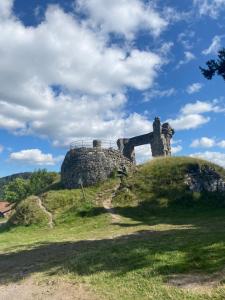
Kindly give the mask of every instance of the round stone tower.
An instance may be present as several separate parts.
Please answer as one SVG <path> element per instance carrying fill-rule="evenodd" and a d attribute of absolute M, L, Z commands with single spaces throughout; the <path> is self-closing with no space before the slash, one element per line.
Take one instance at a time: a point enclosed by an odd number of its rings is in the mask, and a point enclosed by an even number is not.
<path fill-rule="evenodd" d="M 83 186 L 90 186 L 106 180 L 116 170 L 129 170 L 134 166 L 130 160 L 123 156 L 123 154 L 118 150 L 111 148 L 103 148 L 101 141 L 97 140 L 93 140 L 93 147 L 86 147 L 83 145 L 79 145 L 71 148 L 67 153 L 61 167 L 61 180 L 65 188 L 79 188 L 82 181 Z"/>

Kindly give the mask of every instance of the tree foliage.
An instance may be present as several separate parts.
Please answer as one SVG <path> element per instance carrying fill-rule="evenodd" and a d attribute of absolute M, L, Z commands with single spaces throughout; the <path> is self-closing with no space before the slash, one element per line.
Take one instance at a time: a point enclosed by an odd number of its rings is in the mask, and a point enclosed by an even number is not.
<path fill-rule="evenodd" d="M 18 203 L 22 200 L 26 198 L 30 193 L 30 191 L 29 180 L 25 180 L 21 178 L 16 178 L 16 179 L 8 183 L 4 188 L 4 199 L 11 203 Z"/>
<path fill-rule="evenodd" d="M 26 180 L 21 178 L 17 178 L 5 185 L 4 190 L 3 196 L 4 200 L 8 201 L 8 202 L 17 204 L 22 200 L 31 195 L 37 195 L 44 191 L 44 190 L 56 180 L 58 176 L 57 173 L 53 172 L 46 172 L 48 171 L 44 169 L 42 170 L 38 170 L 32 173 L 31 178 Z"/>
<path fill-rule="evenodd" d="M 201 73 L 202 71 L 203 76 L 209 80 L 211 80 L 213 76 L 217 75 L 222 76 L 222 77 L 225 81 L 225 48 L 224 48 L 219 51 L 218 52 L 218 57 L 215 61 L 214 59 L 210 60 L 206 63 L 207 67 L 208 68 L 204 68 L 200 67 Z"/>
<path fill-rule="evenodd" d="M 40 194 L 42 192 L 57 179 L 57 173 L 53 172 L 47 172 L 47 170 L 43 169 L 42 170 L 38 170 L 34 172 L 31 176 L 30 180 L 30 186 L 31 194 L 36 195 Z"/>

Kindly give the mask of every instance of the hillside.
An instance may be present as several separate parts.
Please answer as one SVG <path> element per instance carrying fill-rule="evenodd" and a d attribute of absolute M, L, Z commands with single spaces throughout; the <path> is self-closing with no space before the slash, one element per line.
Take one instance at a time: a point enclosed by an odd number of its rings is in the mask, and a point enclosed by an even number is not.
<path fill-rule="evenodd" d="M 178 205 L 182 207 L 198 205 L 218 207 L 225 205 L 225 170 L 217 165 L 200 159 L 185 157 L 174 157 L 170 158 L 158 158 L 145 164 L 141 165 L 135 173 L 130 175 L 124 182 L 124 188 L 120 189 L 117 195 L 114 199 L 114 205 L 137 205 L 139 204 L 146 205 L 152 208 L 165 208 Z"/>
<path fill-rule="evenodd" d="M 225 248 L 225 212 L 223 192 L 189 191 L 186 180 L 188 174 L 201 174 L 200 180 L 206 179 L 206 172 L 214 180 L 215 173 L 225 179 L 225 170 L 208 162 L 190 158 L 160 158 L 139 166 L 136 171 L 123 179 L 121 185 L 118 178 L 111 179 L 100 185 L 84 189 L 84 195 L 81 189 L 64 190 L 57 185 L 35 198 L 27 199 L 21 202 L 16 218 L 24 225 L 34 224 L 30 226 L 0 226 L 1 241 L 0 246 L 0 291 L 4 291 L 3 298 L 16 290 L 18 295 L 27 295 L 27 299 L 32 298 L 34 291 L 36 298 L 53 299 L 106 299 L 203 300 L 219 300 L 225 298 L 224 252 Z M 45 209 L 51 215 L 53 226 L 49 226 L 48 214 L 42 215 Z M 36 222 L 27 222 L 36 218 Z"/>

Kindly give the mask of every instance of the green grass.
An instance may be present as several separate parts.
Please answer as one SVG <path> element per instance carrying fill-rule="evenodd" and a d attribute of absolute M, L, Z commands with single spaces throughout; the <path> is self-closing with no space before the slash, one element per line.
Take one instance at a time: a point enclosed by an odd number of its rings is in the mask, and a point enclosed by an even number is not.
<path fill-rule="evenodd" d="M 149 179 L 149 169 L 154 170 L 154 164 L 170 164 L 165 160 L 157 160 L 152 163 L 141 166 L 137 173 L 127 180 L 128 190 L 124 189 L 120 192 L 115 200 L 115 210 L 122 218 L 116 223 L 112 223 L 110 216 L 102 208 L 101 198 L 96 201 L 96 195 L 113 187 L 117 182 L 110 181 L 101 186 L 86 189 L 87 197 L 87 202 L 81 202 L 80 190 L 62 191 L 50 191 L 43 197 L 45 204 L 54 215 L 56 226 L 52 229 L 36 227 L 16 227 L 6 228 L 0 227 L 0 283 L 16 282 L 35 274 L 45 279 L 54 278 L 62 278 L 90 286 L 99 299 L 116 299 L 193 300 L 216 300 L 225 299 L 225 290 L 224 279 L 221 274 L 221 285 L 210 290 L 203 290 L 198 293 L 169 285 L 168 281 L 172 276 L 189 274 L 208 275 L 224 271 L 225 267 L 225 208 L 209 205 L 162 205 L 156 208 L 149 204 L 152 200 L 152 188 Z M 183 163 L 178 167 L 179 161 L 172 160 L 179 176 Z M 130 194 L 125 200 L 124 195 Z"/>
<path fill-rule="evenodd" d="M 185 175 L 196 168 L 204 166 L 208 166 L 212 168 L 224 178 L 225 178 L 225 170 L 221 167 L 206 161 L 194 158 L 184 157 L 174 157 L 172 158 L 158 158 L 139 167 L 135 174 L 131 174 L 127 179 L 125 183 L 125 188 L 120 191 L 114 199 L 114 205 L 119 206 L 136 205 L 139 203 L 145 203 L 145 207 L 148 206 L 154 209 L 172 206 L 176 206 L 176 205 L 185 207 L 199 205 L 217 207 L 225 206 L 225 193 L 209 193 L 205 192 L 199 193 L 194 193 L 190 191 L 185 183 Z"/>

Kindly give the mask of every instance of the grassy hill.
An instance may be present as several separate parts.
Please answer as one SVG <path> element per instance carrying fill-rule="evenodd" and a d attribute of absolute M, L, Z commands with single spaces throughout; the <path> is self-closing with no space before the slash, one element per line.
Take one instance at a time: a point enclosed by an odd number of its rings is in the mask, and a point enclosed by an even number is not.
<path fill-rule="evenodd" d="M 54 226 L 50 228 L 45 224 L 35 224 L 31 226 L 0 227 L 0 289 L 9 292 L 12 288 L 27 290 L 32 286 L 38 296 L 47 299 L 50 292 L 52 299 L 57 298 L 59 288 L 63 293 L 64 297 L 70 299 L 115 299 L 194 300 L 225 299 L 225 255 L 225 209 L 223 205 L 224 195 L 213 193 L 189 193 L 183 182 L 186 172 L 197 165 L 208 165 L 214 168 L 221 176 L 225 176 L 225 170 L 208 162 L 187 158 L 157 159 L 138 167 L 137 171 L 123 181 L 122 187 L 118 189 L 118 179 L 112 179 L 101 185 L 85 189 L 85 197 L 80 189 L 74 190 L 52 189 L 39 196 L 44 207 L 52 214 Z M 20 204 L 26 207 L 28 199 Z"/>
<path fill-rule="evenodd" d="M 136 205 L 141 204 L 145 206 L 144 211 L 148 207 L 152 209 L 173 207 L 177 206 L 184 207 L 198 205 L 217 207 L 224 206 L 225 204 L 225 197 L 224 193 L 210 192 L 205 191 L 199 192 L 192 192 L 186 183 L 186 175 L 197 170 L 205 169 L 214 171 L 225 180 L 225 170 L 221 167 L 212 163 L 200 159 L 185 157 L 173 157 L 171 158 L 157 158 L 139 167 L 135 174 L 131 174 L 124 183 L 124 189 L 120 190 L 114 200 L 114 205 L 119 206 Z M 199 179 L 207 181 L 209 180 L 203 171 L 198 174 Z"/>

